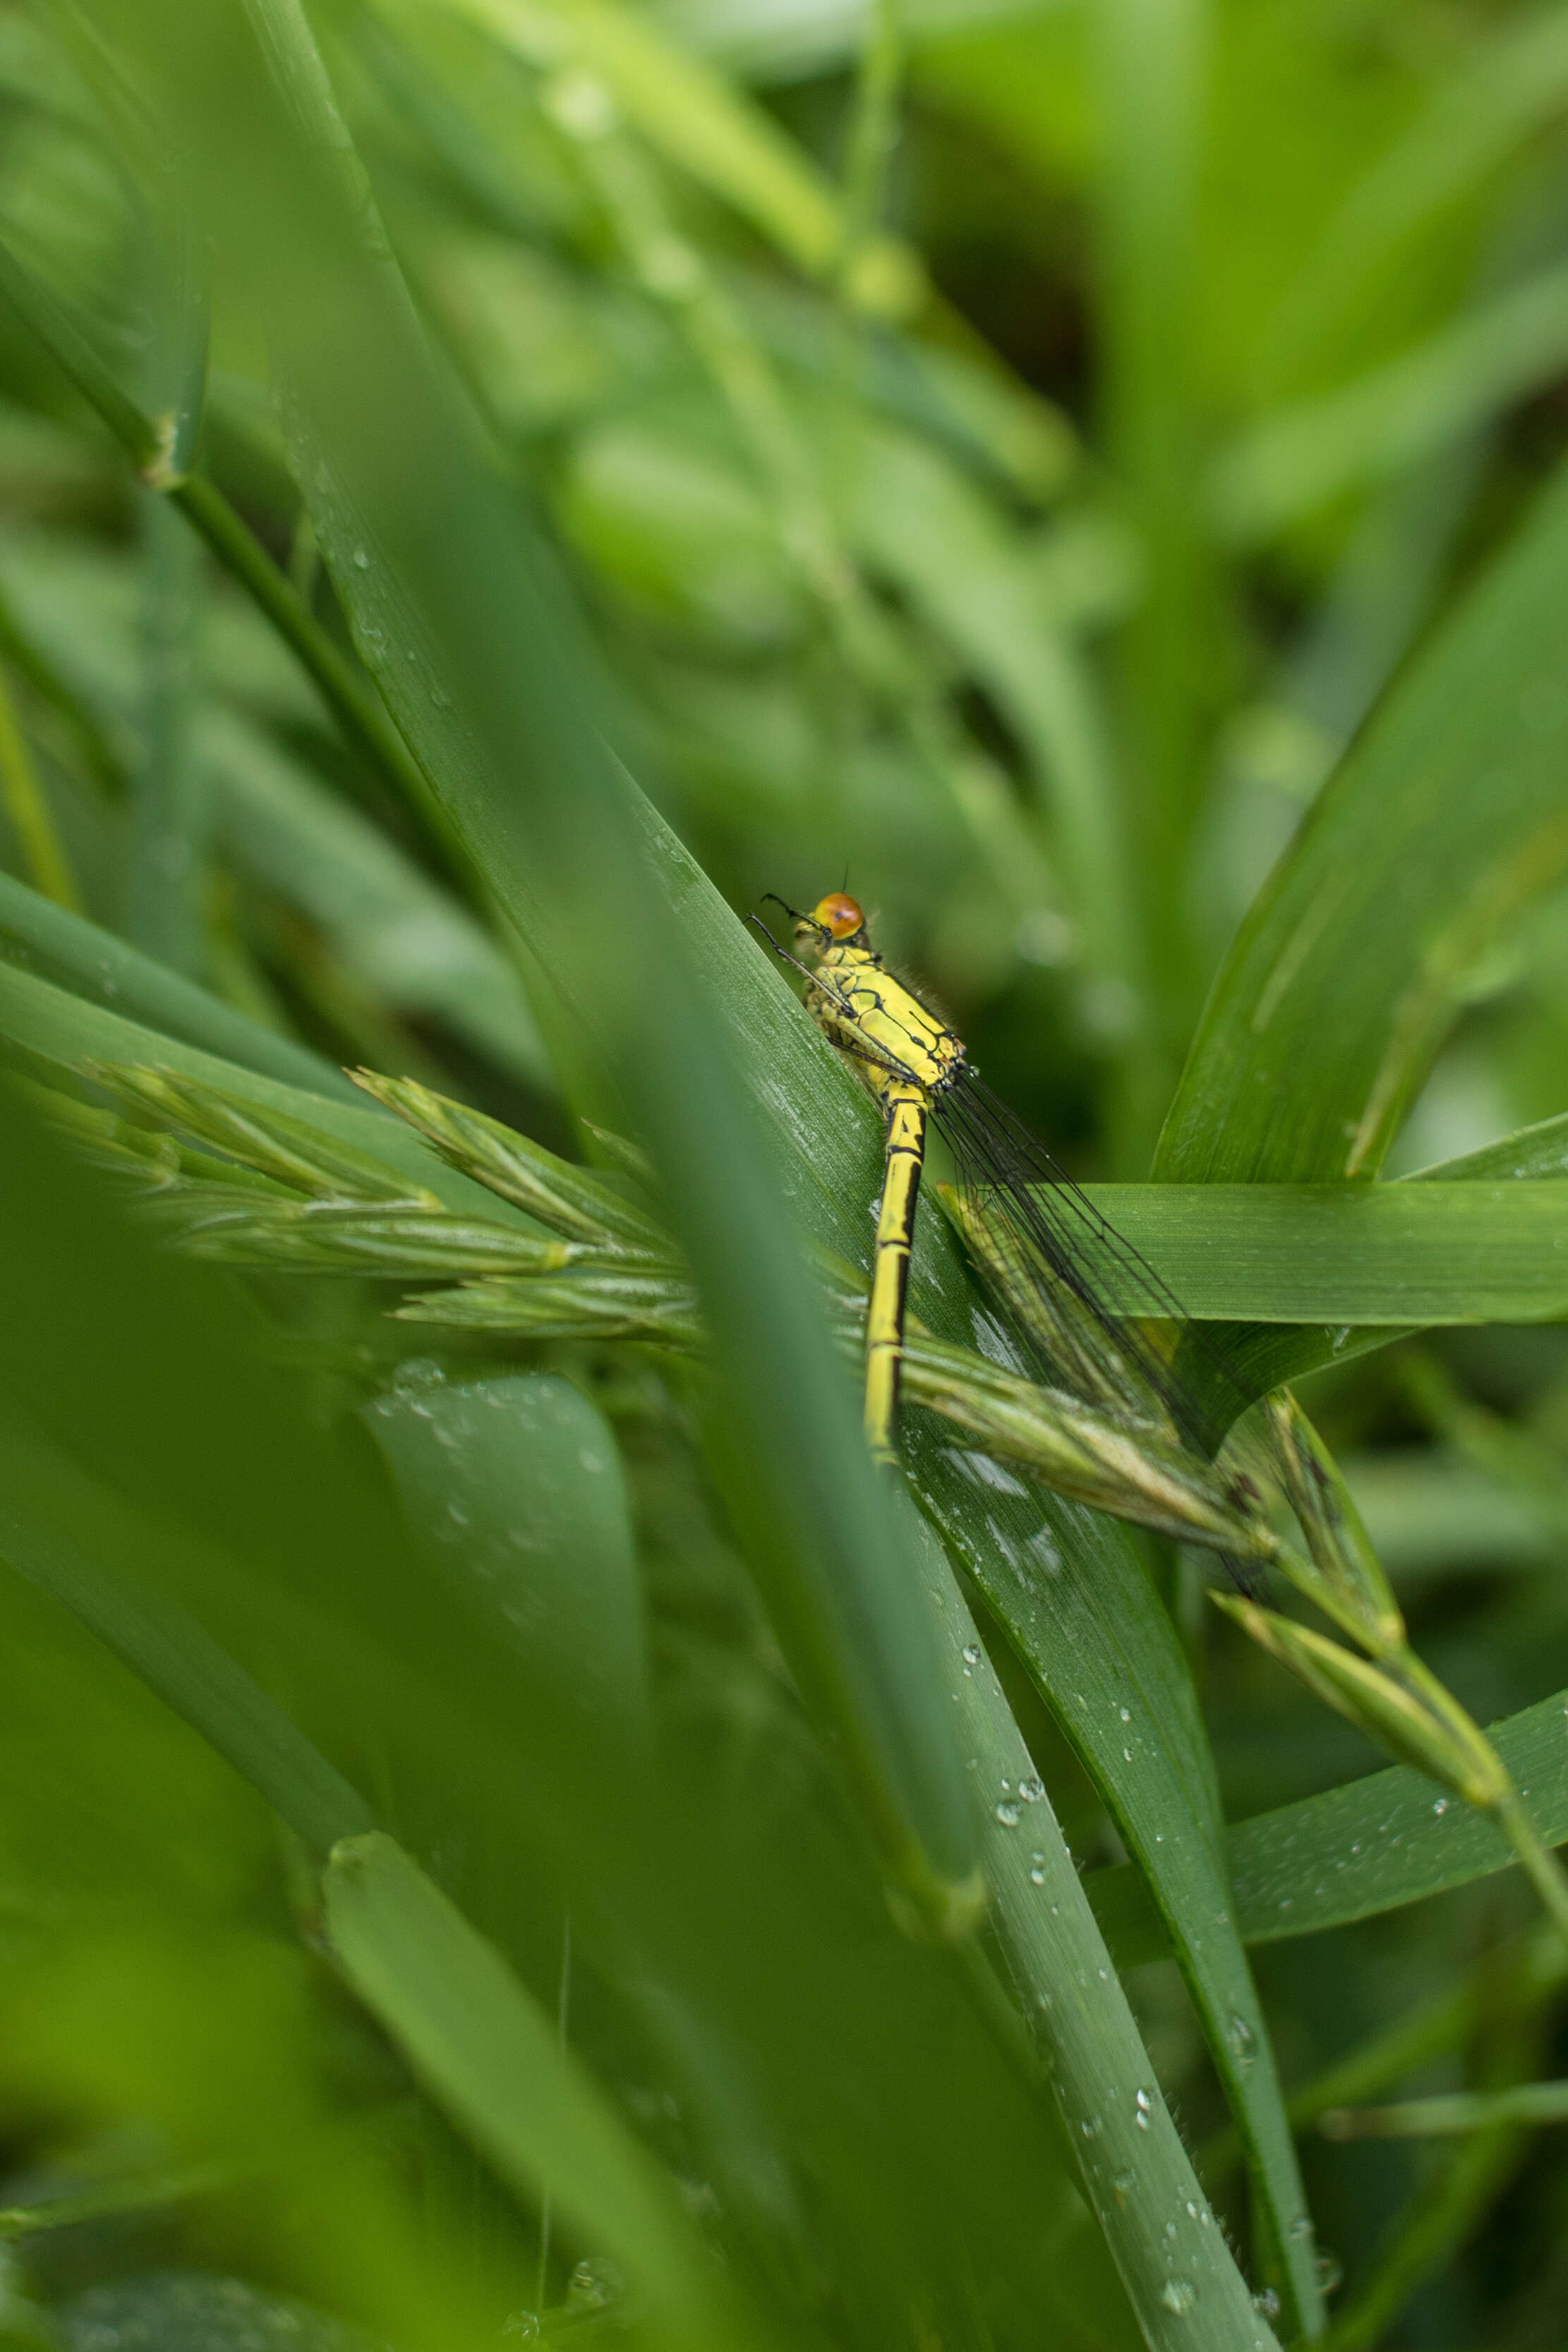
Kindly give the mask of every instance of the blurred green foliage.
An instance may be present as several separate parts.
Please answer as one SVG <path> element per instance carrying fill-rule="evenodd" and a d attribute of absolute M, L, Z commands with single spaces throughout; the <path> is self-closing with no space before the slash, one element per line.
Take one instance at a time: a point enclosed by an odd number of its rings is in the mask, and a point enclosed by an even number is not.
<path fill-rule="evenodd" d="M 802 1243 L 863 1263 L 879 1171 L 875 1121 L 732 915 L 847 883 L 987 1074 L 1267 1385 L 1298 1375 L 1425 1660 L 1497 1742 L 1546 1842 L 1568 1839 L 1568 1357 L 1557 1329 L 1568 972 L 1567 8 L 1393 0 L 40 0 L 0 7 L 0 1038 L 4 1050 L 0 1807 L 0 2339 L 71 2347 L 547 2342 L 953 2347 L 1331 2345 L 1537 2352 L 1560 2341 L 1567 2173 L 1553 2130 L 1484 2096 L 1563 2073 L 1565 1965 L 1490 1821 L 1322 1706 L 1204 1602 L 1204 1557 L 1050 1496 L 910 1412 L 910 1510 L 872 1484 Z M 143 1100 L 131 1114 L 147 1170 L 275 1201 L 420 1201 L 525 1251 L 557 1232 L 537 1171 L 700 1294 L 703 1344 L 393 1319 L 426 1272 L 195 1263 L 83 1158 L 109 1064 L 160 1064 L 271 1125 L 254 1150 Z M 595 1172 L 574 1180 L 488 1127 L 443 1160 L 339 1074 L 350 1064 L 412 1079 Z M 914 1300 L 937 1345 L 986 1345 L 981 1296 L 930 1202 Z M 1457 2137 L 1321 2136 L 1323 2113 L 1454 2094 Z"/>

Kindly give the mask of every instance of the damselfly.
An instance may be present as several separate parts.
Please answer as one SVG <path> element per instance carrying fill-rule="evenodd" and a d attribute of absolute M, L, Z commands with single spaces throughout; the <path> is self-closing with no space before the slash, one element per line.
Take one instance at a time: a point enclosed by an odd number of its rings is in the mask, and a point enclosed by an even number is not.
<path fill-rule="evenodd" d="M 1008 1306 L 1037 1373 L 1131 1420 L 1150 1424 L 1211 1456 L 1247 1398 L 1212 1349 L 1193 1341 L 1202 1378 L 1178 1377 L 1170 1327 L 1187 1320 L 1171 1291 L 978 1075 L 958 1034 L 889 971 L 870 943 L 863 908 L 841 890 L 804 914 L 775 899 L 795 923 L 793 956 L 757 921 L 774 950 L 806 976 L 806 1009 L 879 1102 L 887 1124 L 885 1166 L 866 1327 L 864 1423 L 868 1444 L 878 1461 L 893 1462 L 909 1273 L 929 1125 L 933 1119 L 952 1153 L 960 1181 L 952 1203 L 967 1242 Z M 1106 1303 L 1106 1277 L 1140 1302 L 1135 1315 Z"/>

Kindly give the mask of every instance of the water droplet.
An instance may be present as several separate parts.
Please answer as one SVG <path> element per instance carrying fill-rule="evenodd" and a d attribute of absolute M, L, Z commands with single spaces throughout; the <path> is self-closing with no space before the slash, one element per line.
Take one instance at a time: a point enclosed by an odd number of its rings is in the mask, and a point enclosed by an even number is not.
<path fill-rule="evenodd" d="M 1103 2128 L 1103 2120 L 1099 2115 L 1092 2115 L 1081 2120 L 1079 2129 L 1085 2138 L 1098 2138 Z"/>
<path fill-rule="evenodd" d="M 352 560 L 355 568 L 366 572 L 370 567 L 371 560 L 368 551 L 363 547 L 358 547 L 353 551 Z"/>
<path fill-rule="evenodd" d="M 1131 1762 L 1132 1759 L 1132 1749 L 1129 1747 L 1124 1747 L 1122 1752 L 1124 1760 Z"/>
<path fill-rule="evenodd" d="M 1227 2043 L 1237 2061 L 1244 2067 L 1251 2064 L 1256 2055 L 1255 2035 L 1248 2022 L 1238 2013 L 1232 2013 L 1226 2028 L 1226 2036 Z"/>
<path fill-rule="evenodd" d="M 624 2293 L 625 2282 L 617 2266 L 605 2256 L 587 2257 L 578 2263 L 572 2273 L 567 2301 L 579 2308 L 603 2309 Z"/>
<path fill-rule="evenodd" d="M 1045 1857 L 1043 1853 L 1037 1852 L 1031 1857 L 1029 1874 L 1031 1883 L 1037 1886 L 1043 1886 L 1047 1880 L 1047 1873 L 1044 1866 Z"/>
<path fill-rule="evenodd" d="M 1140 2086 L 1134 2094 L 1135 2123 L 1139 2129 L 1146 2131 L 1150 2128 L 1150 2121 L 1153 2105 L 1152 2096 L 1147 2089 Z"/>
<path fill-rule="evenodd" d="M 1034 1803 L 1040 1801 L 1045 1795 L 1045 1787 L 1042 1780 L 1037 1776 L 1031 1776 L 1018 1782 L 1018 1794 L 1027 1803 Z"/>
<path fill-rule="evenodd" d="M 1299 2243 L 1306 2242 L 1311 2237 L 1313 2226 L 1310 2218 L 1304 2214 L 1300 2214 L 1292 2221 L 1289 2226 L 1289 2235 L 1292 2241 Z"/>
<path fill-rule="evenodd" d="M 1184 2315 L 1193 2310 L 1197 2301 L 1197 2291 L 1190 2283 L 1172 2278 L 1166 2281 L 1162 2290 L 1161 2300 L 1169 2310 L 1178 2315 Z"/>
<path fill-rule="evenodd" d="M 963 1646 L 961 1654 L 966 1665 L 973 1666 L 980 1662 L 983 1651 L 978 1643 L 968 1643 Z"/>
<path fill-rule="evenodd" d="M 1130 1709 L 1122 1706 L 1120 1709 L 1120 1720 L 1124 1723 L 1130 1723 L 1131 1719 Z"/>
<path fill-rule="evenodd" d="M 1122 2171 L 1114 2176 L 1112 2185 L 1119 2198 L 1124 2198 L 1135 2187 L 1135 2175 L 1130 2171 Z"/>
<path fill-rule="evenodd" d="M 1434 1801 L 1432 1808 L 1433 1813 L 1436 1816 L 1440 1817 L 1446 1813 L 1448 1809 L 1450 1800 L 1447 1797 L 1441 1797 Z"/>
<path fill-rule="evenodd" d="M 1331 2252 L 1320 2250 L 1315 2260 L 1315 2273 L 1319 2286 L 1325 2294 L 1333 2293 L 1342 2282 L 1343 2274 L 1342 2265 Z"/>
<path fill-rule="evenodd" d="M 997 1803 L 994 1809 L 994 1817 L 1001 1826 L 1010 1828 L 1016 1826 L 1021 1816 L 1021 1807 L 1013 1800 L 1005 1800 Z"/>
<path fill-rule="evenodd" d="M 1281 2307 L 1279 2295 L 1271 2287 L 1266 2287 L 1252 2296 L 1253 2308 L 1260 2316 L 1270 2322 L 1279 2317 Z"/>

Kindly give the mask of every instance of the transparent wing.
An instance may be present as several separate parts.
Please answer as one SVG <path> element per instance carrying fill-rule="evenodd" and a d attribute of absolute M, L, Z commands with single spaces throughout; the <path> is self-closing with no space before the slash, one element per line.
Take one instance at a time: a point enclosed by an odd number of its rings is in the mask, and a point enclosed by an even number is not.
<path fill-rule="evenodd" d="M 1211 1344 L 1157 1272 L 1104 1217 L 1022 1121 L 972 1070 L 965 1068 L 935 1100 L 936 1119 L 954 1155 L 965 1200 L 960 1203 L 961 1219 L 1014 1309 L 1043 1375 L 1101 1403 L 1166 1423 L 1194 1451 L 1212 1459 L 1232 1423 L 1253 1401 L 1253 1392 L 1218 1346 Z M 1140 1317 L 1107 1303 L 1107 1275 L 1112 1269 L 1125 1277 L 1127 1289 L 1149 1303 Z M 1168 1334 L 1158 1328 L 1160 1321 L 1179 1327 Z"/>

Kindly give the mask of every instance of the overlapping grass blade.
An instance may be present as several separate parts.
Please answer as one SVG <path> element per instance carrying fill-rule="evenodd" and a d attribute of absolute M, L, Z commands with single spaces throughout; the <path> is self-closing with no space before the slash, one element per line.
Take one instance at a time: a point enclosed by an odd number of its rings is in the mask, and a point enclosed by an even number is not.
<path fill-rule="evenodd" d="M 1473 962 L 1508 919 L 1568 869 L 1568 827 L 1560 784 L 1568 747 L 1568 698 L 1561 689 L 1568 637 L 1568 477 L 1550 484 L 1508 544 L 1406 668 L 1319 800 L 1244 924 L 1215 983 L 1162 1136 L 1154 1174 L 1173 1181 L 1334 1181 L 1374 1175 L 1447 1029 Z"/>
<path fill-rule="evenodd" d="M 1288 1939 L 1398 1908 L 1507 1868 L 1516 1858 L 1491 1820 L 1444 1794 L 1426 1776 L 1402 1765 L 1234 1824 L 1225 1833 L 1238 1930 L 1248 1944 Z M 1489 1728 L 1489 1735 L 1520 1790 L 1541 1836 L 1549 1846 L 1568 1843 L 1568 1759 L 1563 1752 L 1566 1694 L 1559 1693 Z M 1088 1881 L 1097 1915 L 1124 1965 L 1156 1956 L 1167 1948 L 1152 1907 L 1134 1874 L 1124 1864 Z"/>
<path fill-rule="evenodd" d="M 605 856 L 615 825 L 595 836 L 594 883 L 563 890 L 550 880 L 566 805 L 595 806 L 606 787 L 538 672 L 527 681 L 542 699 L 526 719 L 519 704 L 518 648 L 544 635 L 560 660 L 570 640 L 549 601 L 516 579 L 510 548 L 496 549 L 494 502 L 481 520 L 459 462 L 460 436 L 416 408 L 403 417 L 395 484 L 377 471 L 390 453 L 388 385 L 414 396 L 423 367 L 395 317 L 384 315 L 334 227 L 324 248 L 342 270 L 329 313 L 343 333 L 366 324 L 379 340 L 374 431 L 354 402 L 355 366 L 338 366 L 324 384 L 308 350 L 293 353 L 311 402 L 306 477 L 320 536 L 367 656 L 395 643 L 414 659 L 380 668 L 403 719 L 531 947 L 562 979 L 605 1045 L 638 1041 L 629 1077 L 700 1272 L 732 1226 L 740 1143 L 700 1060 L 668 1066 L 671 1030 L 647 1031 L 662 1001 L 654 988 L 664 950 L 651 940 L 644 891 L 623 888 Z M 871 1186 L 874 1147 L 849 1085 L 809 1034 L 798 1012 L 651 817 L 627 796 L 626 802 L 727 1009 L 746 1065 L 755 1067 L 794 1153 L 808 1135 L 828 1148 L 789 1164 L 803 1211 L 829 1238 L 858 1249 L 863 1234 L 852 1202 Z M 853 1441 L 852 1416 L 839 1422 L 831 1381 L 795 1377 L 779 1337 L 799 1312 L 781 1297 L 768 1306 L 770 1403 L 809 1445 L 813 1479 L 824 1498 L 832 1486 L 821 1469 Z M 1138 2228 L 1116 2212 L 1109 2221 L 1129 2285 L 1155 2340 L 1184 2341 L 1184 2317 L 1163 2295 L 1168 2274 Z M 743 1293 L 744 1358 L 731 1369 L 738 1393 L 745 1393 L 760 1369 L 751 1339 L 763 1307 L 758 1269 L 774 1263 L 777 1220 L 748 1228 Z M 1250 2345 L 1265 2333 L 1235 2272 L 1223 2267 L 1205 2315 L 1213 2337 Z M 853 1571 L 831 1596 L 836 1616 L 850 1591 L 864 1591 L 870 1548 L 838 1499 L 821 1556 Z M 879 1656 L 911 1705 L 910 1644 L 921 1633 L 902 1601 L 879 1628 Z M 566 913 L 595 903 L 603 910 L 602 969 L 584 968 L 585 939 L 565 926 Z M 266 154 L 256 160 L 285 214 L 309 191 L 308 172 L 280 185 Z M 1263 2184 L 1285 2228 L 1295 2217 L 1294 2191 L 1277 2164 Z M 623 960 L 636 967 L 637 1007 L 618 992 L 606 1022 L 605 982 L 617 981 Z M 1142 1797 L 1158 1809 L 1168 1773 L 1146 1770 Z M 949 1505 L 971 1517 L 972 1492 L 953 1475 Z M 321 219 L 312 216 L 293 246 L 320 253 Z M 518 827 L 519 793 L 526 786 L 533 824 L 526 846 Z M 444 530 L 439 549 L 419 534 L 437 510 Z M 1160 2166 L 1173 2186 L 1180 2151 L 1164 2148 Z M 710 1178 L 721 1167 L 730 1189 L 714 1200 Z M 1253 2068 L 1251 2096 L 1262 2100 L 1265 2069 Z M 683 1134 L 668 1133 L 668 1108 L 678 1103 Z M 1163 2184 L 1153 2200 L 1163 2212 L 1173 2200 Z M 948 1258 L 956 1302 L 963 1278 Z"/>

